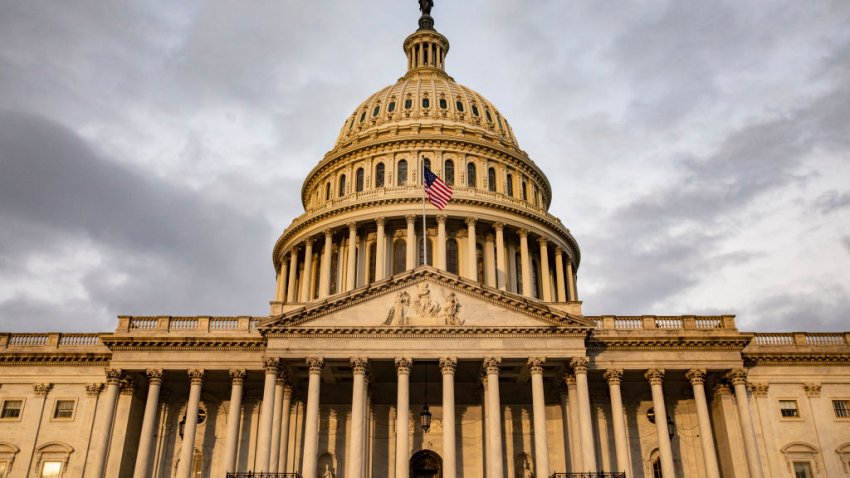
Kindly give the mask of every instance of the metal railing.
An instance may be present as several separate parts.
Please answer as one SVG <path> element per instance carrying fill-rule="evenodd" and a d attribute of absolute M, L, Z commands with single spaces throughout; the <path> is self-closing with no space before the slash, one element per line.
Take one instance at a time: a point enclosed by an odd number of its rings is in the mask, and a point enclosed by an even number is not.
<path fill-rule="evenodd" d="M 575 473 L 554 473 L 550 475 L 550 478 L 626 478 L 625 472 L 579 472 Z"/>
<path fill-rule="evenodd" d="M 259 472 L 252 472 L 230 472 L 226 473 L 226 478 L 301 478 L 301 473 L 281 473 Z"/>

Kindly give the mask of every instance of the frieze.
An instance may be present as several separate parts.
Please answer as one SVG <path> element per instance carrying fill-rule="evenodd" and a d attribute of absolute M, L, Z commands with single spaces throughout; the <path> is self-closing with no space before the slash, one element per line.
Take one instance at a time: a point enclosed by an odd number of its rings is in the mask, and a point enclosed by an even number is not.
<path fill-rule="evenodd" d="M 383 325 L 387 326 L 394 325 L 407 326 L 411 325 L 410 320 L 433 322 L 434 318 L 443 325 L 456 326 L 463 325 L 464 321 L 459 316 L 461 306 L 455 293 L 451 291 L 446 294 L 445 289 L 441 289 L 441 293 L 444 300 L 442 304 L 432 297 L 431 290 L 428 282 L 421 282 L 417 288 L 416 296 L 411 300 L 410 294 L 405 290 L 398 293 Z"/>

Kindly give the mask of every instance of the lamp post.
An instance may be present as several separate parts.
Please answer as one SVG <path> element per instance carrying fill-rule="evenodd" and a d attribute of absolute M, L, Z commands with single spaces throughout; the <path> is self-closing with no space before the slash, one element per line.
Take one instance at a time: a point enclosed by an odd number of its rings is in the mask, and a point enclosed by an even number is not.
<path fill-rule="evenodd" d="M 420 414 L 420 424 L 422 429 L 424 433 L 428 433 L 430 427 L 432 415 L 429 409 L 428 404 L 428 369 L 426 364 L 425 367 L 425 403 Z"/>

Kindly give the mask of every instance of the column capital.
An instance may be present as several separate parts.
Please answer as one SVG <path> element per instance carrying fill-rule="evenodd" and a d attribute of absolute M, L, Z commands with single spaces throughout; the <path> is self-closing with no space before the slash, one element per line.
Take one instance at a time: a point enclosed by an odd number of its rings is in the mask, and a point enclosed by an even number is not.
<path fill-rule="evenodd" d="M 466 217 L 465 219 L 465 223 L 469 226 L 473 226 L 476 224 L 477 220 L 477 218 L 473 217 Z"/>
<path fill-rule="evenodd" d="M 36 397 L 46 397 L 53 385 L 49 383 L 38 383 L 33 385 L 33 392 Z"/>
<path fill-rule="evenodd" d="M 804 383 L 803 386 L 806 393 L 807 397 L 812 398 L 816 398 L 820 397 L 821 393 L 822 384 L 818 383 Z"/>
<path fill-rule="evenodd" d="M 349 232 L 356 232 L 357 228 L 357 223 L 353 221 L 346 224 L 349 230 Z"/>
<path fill-rule="evenodd" d="M 326 239 L 331 238 L 331 237 L 333 234 L 333 229 L 329 227 L 322 229 L 322 234 L 324 235 Z"/>
<path fill-rule="evenodd" d="M 500 232 L 504 230 L 505 224 L 506 223 L 500 222 L 496 222 L 492 224 L 493 229 L 497 232 Z"/>
<path fill-rule="evenodd" d="M 305 247 L 312 247 L 313 243 L 316 241 L 315 237 L 311 236 L 304 238 Z"/>
<path fill-rule="evenodd" d="M 279 371 L 280 363 L 280 359 L 276 357 L 268 357 L 263 360 L 263 366 L 265 370 L 265 375 L 276 375 Z"/>
<path fill-rule="evenodd" d="M 350 362 L 351 368 L 354 374 L 358 374 L 365 375 L 367 371 L 368 367 L 368 359 L 365 357 L 354 357 L 350 358 Z"/>
<path fill-rule="evenodd" d="M 617 385 L 621 384 L 623 373 L 623 369 L 606 369 L 603 375 L 609 385 Z"/>
<path fill-rule="evenodd" d="M 278 372 L 276 378 L 276 384 L 278 384 L 285 385 L 289 383 L 289 378 L 288 374 L 285 369 L 281 367 Z"/>
<path fill-rule="evenodd" d="M 554 253 L 556 257 L 558 256 L 562 256 L 564 251 L 563 250 L 560 245 L 555 245 L 554 249 Z"/>
<path fill-rule="evenodd" d="M 98 396 L 104 388 L 104 383 L 90 383 L 85 385 L 85 388 L 87 396 L 94 397 Z"/>
<path fill-rule="evenodd" d="M 527 229 L 523 228 L 520 228 L 516 230 L 517 234 L 520 238 L 527 238 L 529 232 Z"/>
<path fill-rule="evenodd" d="M 723 383 L 720 383 L 716 384 L 713 391 L 715 396 L 722 396 L 727 395 L 725 396 L 731 395 L 731 390 L 729 386 L 727 384 Z"/>
<path fill-rule="evenodd" d="M 126 378 L 120 382 L 119 390 L 121 394 L 126 395 L 132 395 L 136 389 L 136 385 L 135 381 L 131 378 Z"/>
<path fill-rule="evenodd" d="M 163 369 L 146 369 L 146 375 L 148 379 L 150 385 L 159 385 L 162 383 L 164 374 Z"/>
<path fill-rule="evenodd" d="M 537 241 L 538 243 L 541 247 L 546 246 L 548 247 L 548 239 L 545 237 L 541 236 L 537 238 Z"/>
<path fill-rule="evenodd" d="M 308 366 L 310 375 L 317 374 L 321 374 L 323 368 L 325 364 L 323 357 L 307 357 L 305 360 Z"/>
<path fill-rule="evenodd" d="M 455 373 L 457 364 L 457 357 L 441 357 L 439 360 L 439 364 L 441 371 L 442 375 L 452 375 Z"/>
<path fill-rule="evenodd" d="M 398 375 L 406 374 L 410 374 L 413 362 L 412 359 L 404 357 L 396 357 L 394 361 L 396 369 Z"/>
<path fill-rule="evenodd" d="M 692 386 L 700 385 L 704 385 L 707 374 L 706 369 L 691 369 L 686 372 L 685 377 L 690 382 Z"/>
<path fill-rule="evenodd" d="M 488 375 L 491 374 L 498 374 L 500 370 L 501 361 L 501 357 L 485 357 L 483 361 L 483 366 L 486 371 Z"/>
<path fill-rule="evenodd" d="M 663 381 L 665 374 L 665 369 L 648 369 L 644 375 L 651 385 L 661 385 Z"/>
<path fill-rule="evenodd" d="M 545 357 L 530 357 L 527 361 L 527 366 L 529 370 L 532 375 L 537 374 L 542 374 L 544 369 L 544 365 L 546 361 Z"/>
<path fill-rule="evenodd" d="M 436 220 L 438 224 L 445 224 L 447 219 L 447 216 L 441 214 L 436 216 Z"/>
<path fill-rule="evenodd" d="M 408 226 L 412 226 L 417 216 L 412 214 L 408 214 L 404 216 L 406 217 L 405 218 Z"/>
<path fill-rule="evenodd" d="M 588 369 L 589 363 L 589 357 L 573 357 L 570 362 L 570 365 L 576 374 L 586 374 Z"/>
<path fill-rule="evenodd" d="M 202 383 L 205 376 L 205 369 L 191 369 L 187 371 L 187 373 L 190 379 L 190 383 L 193 385 L 199 385 Z"/>
<path fill-rule="evenodd" d="M 297 255 L 300 248 L 300 245 L 296 244 L 294 245 L 292 245 L 288 250 L 289 255 L 290 253 L 290 257 L 293 255 Z"/>
<path fill-rule="evenodd" d="M 375 223 L 379 226 L 384 226 L 386 222 L 386 218 L 382 216 L 378 216 L 380 217 L 375 218 Z"/>
<path fill-rule="evenodd" d="M 571 373 L 564 373 L 562 377 L 562 381 L 567 387 L 571 386 L 575 386 L 577 384 L 575 375 Z"/>
<path fill-rule="evenodd" d="M 106 368 L 105 373 L 108 386 L 109 385 L 117 385 L 122 380 L 124 375 L 122 369 L 112 368 Z"/>
<path fill-rule="evenodd" d="M 752 381 L 749 385 L 750 390 L 755 397 L 767 397 L 769 388 L 769 384 L 765 383 L 752 383 Z"/>
<path fill-rule="evenodd" d="M 746 385 L 747 377 L 747 369 L 733 369 L 726 374 L 726 378 L 734 385 Z"/>
<path fill-rule="evenodd" d="M 232 385 L 243 385 L 246 374 L 246 369 L 232 369 L 228 371 L 231 378 Z"/>

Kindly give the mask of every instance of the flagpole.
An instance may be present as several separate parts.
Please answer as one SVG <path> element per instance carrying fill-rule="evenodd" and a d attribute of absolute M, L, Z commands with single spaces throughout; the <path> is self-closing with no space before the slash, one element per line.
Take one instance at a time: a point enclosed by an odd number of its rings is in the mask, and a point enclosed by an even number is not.
<path fill-rule="evenodd" d="M 423 249 L 422 254 L 424 259 L 423 261 L 423 265 L 427 265 L 428 261 L 427 254 L 427 240 L 426 217 L 426 201 L 427 193 L 425 187 L 426 185 L 425 168 L 423 163 L 423 172 L 422 176 L 423 186 L 423 218 L 422 222 L 423 226 Z"/>

